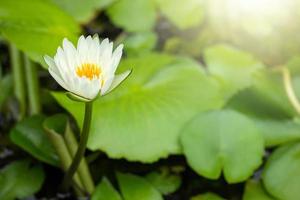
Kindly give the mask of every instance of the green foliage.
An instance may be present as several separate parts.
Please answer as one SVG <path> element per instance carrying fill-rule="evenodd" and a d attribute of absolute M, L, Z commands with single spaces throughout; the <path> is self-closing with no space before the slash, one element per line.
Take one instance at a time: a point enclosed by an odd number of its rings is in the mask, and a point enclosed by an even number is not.
<path fill-rule="evenodd" d="M 300 153 L 300 145 L 297 141 L 297 143 L 288 144 L 277 149 L 271 156 L 268 160 L 263 172 L 263 182 L 268 192 L 275 197 L 279 199 L 289 200 L 290 199 L 299 199 L 300 197 L 299 191 L 300 183 L 300 173 L 299 169 L 300 165 L 300 161 L 299 157 Z"/>
<path fill-rule="evenodd" d="M 148 182 L 144 179 L 136 175 L 119 173 L 118 172 L 117 177 L 124 200 L 142 200 L 140 199 L 147 200 L 163 200 L 163 198 L 161 194 Z"/>
<path fill-rule="evenodd" d="M 280 73 L 264 69 L 266 70 L 257 71 L 254 75 L 254 82 L 252 86 L 239 92 L 230 99 L 226 106 L 228 108 L 234 109 L 247 115 L 255 121 L 256 125 L 264 137 L 266 147 L 267 146 L 274 146 L 293 141 L 298 140 L 300 136 L 299 131 L 300 126 L 299 125 L 298 119 L 293 119 L 296 114 L 289 101 L 283 87 Z"/>
<path fill-rule="evenodd" d="M 276 200 L 268 194 L 266 192 L 261 182 L 253 180 L 249 180 L 248 182 L 247 180 L 245 191 L 243 196 L 243 200 Z"/>
<path fill-rule="evenodd" d="M 27 117 L 26 99 L 32 97 L 24 92 L 21 105 L 19 96 L 12 98 L 14 85 L 27 88 L 22 81 L 15 77 L 12 60 L 22 67 L 23 59 L 13 59 L 22 52 L 43 65 L 43 55 L 53 56 L 65 36 L 75 43 L 80 32 L 85 35 L 95 33 L 124 44 L 124 55 L 117 74 L 133 68 L 131 76 L 114 91 L 98 99 L 94 103 L 91 131 L 88 146 L 89 150 L 86 154 L 91 162 L 91 175 L 84 158 L 73 178 L 76 193 L 81 194 L 80 188 L 89 192 L 92 200 L 162 200 L 163 196 L 196 200 L 206 200 L 235 199 L 242 196 L 244 200 L 270 200 L 274 199 L 299 200 L 300 176 L 300 128 L 299 115 L 292 106 L 283 85 L 282 75 L 276 66 L 284 64 L 291 72 L 292 82 L 296 95 L 300 98 L 300 67 L 298 27 L 300 3 L 295 0 L 282 1 L 276 0 L 266 10 L 260 0 L 250 5 L 245 1 L 217 0 L 26 0 L 13 1 L 0 0 L 0 79 L 0 126 L 1 162 L 3 152 L 12 150 L 14 156 L 7 159 L 33 156 L 38 161 L 67 170 L 78 147 L 77 139 L 71 129 L 77 125 L 64 114 L 47 116 L 62 111 L 71 113 L 80 129 L 83 121 L 84 103 L 72 101 L 64 92 L 51 92 L 55 98 L 43 101 L 43 115 Z M 25 160 L 6 165 L 0 172 L 0 199 L 24 199 L 39 191 L 44 179 L 44 172 L 40 166 Z M 45 71 L 37 71 L 43 88 L 57 88 L 53 80 L 45 76 Z M 222 174 L 228 184 L 244 182 L 236 186 L 246 185 L 244 191 L 237 190 L 232 193 L 232 187 L 219 188 L 225 185 Z M 206 177 L 200 178 L 189 171 L 185 161 L 198 175 Z M 115 169 L 139 174 L 118 173 L 114 178 Z M 104 176 L 94 191 L 93 180 L 98 180 Z M 283 3 L 276 12 L 271 10 L 279 2 Z M 252 13 L 251 8 L 256 3 L 261 5 Z M 174 170 L 174 166 L 182 168 L 183 173 Z M 7 51 L 7 45 L 15 48 L 11 52 Z M 24 117 L 23 121 L 17 121 L 16 116 Z M 291 5 L 290 9 L 284 7 L 285 2 Z M 259 166 L 261 170 L 251 178 Z M 264 148 L 270 148 L 269 152 L 264 154 Z M 126 161 L 137 161 L 142 163 L 130 163 Z M 209 193 L 210 189 L 220 194 Z M 163 159 L 152 165 L 147 164 Z M 111 177 L 112 184 L 105 176 Z M 214 182 L 206 179 L 219 179 Z"/>
<path fill-rule="evenodd" d="M 220 177 L 222 169 L 226 180 L 230 183 L 240 182 L 246 180 L 261 163 L 263 154 L 263 138 L 252 121 L 242 114 L 228 110 L 222 111 L 215 111 L 204 113 L 199 115 L 188 124 L 183 131 L 181 138 L 184 153 L 190 166 L 199 174 L 207 178 L 216 179 Z"/>
<path fill-rule="evenodd" d="M 0 98 L 0 107 L 1 109 L 3 105 L 8 97 L 12 94 L 13 90 L 13 81 L 11 75 L 7 75 L 3 77 L 0 77 L 1 78 L 0 83 L 0 91 L 1 89 Z"/>
<path fill-rule="evenodd" d="M 163 194 L 166 195 L 170 194 L 174 192 L 180 187 L 181 183 L 181 177 L 178 175 L 171 172 L 170 173 L 170 169 L 166 168 L 162 168 L 160 172 L 152 172 L 148 174 L 147 174 L 145 178 L 159 191 Z"/>
<path fill-rule="evenodd" d="M 259 71 L 254 74 L 254 82 L 252 86 L 244 90 L 232 97 L 228 103 L 227 107 L 229 107 L 244 113 L 248 115 L 253 116 L 259 118 L 284 119 L 290 119 L 294 117 L 296 113 L 289 101 L 283 86 L 281 74 L 267 69 Z"/>
<path fill-rule="evenodd" d="M 154 27 L 156 18 L 155 6 L 153 1 L 151 0 L 119 0 L 116 2 L 111 6 L 107 9 L 107 13 L 112 21 L 117 25 L 123 28 L 127 31 L 129 32 L 133 32 L 150 31 Z"/>
<path fill-rule="evenodd" d="M 38 115 L 25 119 L 19 123 L 11 130 L 10 135 L 11 140 L 16 144 L 36 158 L 51 165 L 58 166 L 59 164 L 58 158 L 53 147 L 49 141 L 46 134 L 43 129 L 42 124 L 45 118 L 46 117 Z"/>
<path fill-rule="evenodd" d="M 234 93 L 239 90 L 246 88 L 252 84 L 252 77 L 253 73 L 259 69 L 263 68 L 262 63 L 249 54 L 245 52 L 240 51 L 231 47 L 223 45 L 219 45 L 213 46 L 205 50 L 204 54 L 204 58 L 208 68 L 209 73 L 213 75 L 219 79 L 224 87 L 225 92 L 229 95 Z"/>
<path fill-rule="evenodd" d="M 213 193 L 208 192 L 208 193 L 198 195 L 191 198 L 190 200 L 223 200 L 225 199 Z"/>
<path fill-rule="evenodd" d="M 78 22 L 82 23 L 86 23 L 90 21 L 95 15 L 96 17 L 96 11 L 104 8 L 108 6 L 112 3 L 116 1 L 117 0 L 49 0 L 56 4 L 64 10 L 69 14 L 75 18 Z"/>
<path fill-rule="evenodd" d="M 203 0 L 187 0 L 183 2 L 180 0 L 155 0 L 156 4 L 157 2 L 158 7 L 162 13 L 164 15 L 174 24 L 179 28 L 181 29 L 185 29 L 201 25 L 202 22 L 204 18 L 204 4 Z"/>
<path fill-rule="evenodd" d="M 0 172 L 0 198 L 3 200 L 12 200 L 18 198 L 23 198 L 28 197 L 38 191 L 41 187 L 44 180 L 44 172 L 40 166 L 31 166 L 28 161 L 15 161 L 8 165 L 3 168 Z"/>
<path fill-rule="evenodd" d="M 113 187 L 107 178 L 104 177 L 100 183 L 98 185 L 93 193 L 91 200 L 122 200 L 120 195 L 119 194 Z"/>
<path fill-rule="evenodd" d="M 258 128 L 263 135 L 264 137 L 265 145 L 269 147 L 272 146 L 280 145 L 282 144 L 300 139 L 300 131 L 299 133 L 300 128 L 300 124 L 298 120 L 293 120 L 295 121 L 289 120 L 284 120 L 264 119 L 258 119 L 256 118 L 252 120 L 254 120 Z"/>
<path fill-rule="evenodd" d="M 72 18 L 54 5 L 47 1 L 39 0 L 32 0 L 12 1 L 0 0 L 0 33 L 3 37 L 16 45 L 20 49 L 25 52 L 34 60 L 43 63 L 43 58 L 44 54 L 53 55 L 57 48 L 61 43 L 64 37 L 74 40 L 76 39 L 79 32 L 79 28 Z"/>
<path fill-rule="evenodd" d="M 125 48 L 125 52 L 129 54 L 129 56 L 140 55 L 144 55 L 142 54 L 148 53 L 155 47 L 157 40 L 157 36 L 155 33 L 151 32 L 144 32 L 142 33 L 137 33 L 129 36 L 125 38 L 125 39 L 123 42 Z"/>
<path fill-rule="evenodd" d="M 63 114 L 57 114 L 50 117 L 47 117 L 44 121 L 43 126 L 49 139 L 49 141 L 54 147 L 56 151 L 58 158 L 59 156 L 60 165 L 64 171 L 68 170 L 70 166 L 78 148 L 78 144 L 75 136 L 70 126 L 69 120 L 67 115 Z M 94 186 L 93 181 L 86 162 L 84 157 L 82 158 L 77 170 L 73 177 L 73 179 L 77 186 L 90 193 L 94 190 Z"/>
<path fill-rule="evenodd" d="M 254 87 L 256 92 L 258 96 L 264 98 L 265 102 L 272 106 L 274 110 L 280 111 L 280 115 L 278 117 L 283 118 L 286 117 L 293 118 L 296 114 L 296 113 L 294 109 L 291 105 L 289 101 L 285 90 L 284 89 L 282 81 L 282 77 L 281 73 L 275 71 L 267 70 L 263 70 L 260 72 L 255 74 L 255 80 Z M 275 114 L 274 117 L 277 117 Z"/>
<path fill-rule="evenodd" d="M 199 112 L 214 108 L 220 107 L 223 103 L 223 98 L 219 91 L 219 86 L 215 80 L 205 75 L 200 66 L 192 60 L 164 55 L 153 54 L 151 55 L 146 55 L 141 58 L 133 58 L 123 61 L 120 67 L 120 71 L 124 71 L 129 68 L 133 68 L 133 73 L 117 90 L 106 96 L 94 102 L 93 117 L 88 145 L 91 150 L 96 150 L 100 149 L 104 151 L 112 158 L 119 158 L 124 157 L 129 160 L 138 160 L 144 162 L 153 162 L 161 158 L 181 151 L 178 141 L 179 134 L 181 129 L 189 119 Z M 69 100 L 63 93 L 53 93 L 58 102 L 72 114 L 80 125 L 82 124 L 83 110 L 83 105 L 79 103 Z"/>

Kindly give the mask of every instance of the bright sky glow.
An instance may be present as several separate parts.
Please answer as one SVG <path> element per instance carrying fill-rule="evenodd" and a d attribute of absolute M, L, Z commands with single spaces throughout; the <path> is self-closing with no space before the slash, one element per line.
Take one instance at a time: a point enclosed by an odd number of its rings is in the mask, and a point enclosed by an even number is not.
<path fill-rule="evenodd" d="M 286 5 L 288 1 L 284 0 L 230 0 L 229 3 L 233 4 L 230 6 L 235 7 L 236 7 L 242 11 L 243 11 L 249 14 L 259 14 L 266 15 L 273 14 L 277 14 L 281 12 L 283 8 L 287 6 L 288 5 Z"/>
<path fill-rule="evenodd" d="M 245 28 L 249 32 L 262 35 L 267 35 L 271 33 L 274 25 L 279 24 L 289 23 L 291 21 L 290 14 L 293 4 L 296 0 L 210 0 L 212 6 L 210 7 L 211 11 L 211 17 L 218 21 L 222 21 L 227 20 L 226 24 L 230 24 L 230 26 L 239 26 Z"/>

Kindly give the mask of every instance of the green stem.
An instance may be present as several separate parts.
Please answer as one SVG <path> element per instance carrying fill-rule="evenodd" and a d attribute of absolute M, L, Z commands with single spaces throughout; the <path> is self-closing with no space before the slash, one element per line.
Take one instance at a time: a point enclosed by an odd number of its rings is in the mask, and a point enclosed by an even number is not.
<path fill-rule="evenodd" d="M 30 115 L 39 114 L 41 110 L 40 98 L 39 93 L 39 87 L 37 71 L 36 65 L 30 61 L 28 57 L 25 54 L 24 56 L 24 62 L 26 74 L 26 78 L 28 94 L 29 105 L 30 111 Z"/>
<path fill-rule="evenodd" d="M 79 146 L 76 153 L 71 165 L 65 175 L 63 182 L 63 187 L 66 189 L 70 186 L 71 180 L 77 169 L 80 163 L 80 162 L 84 155 L 88 138 L 90 128 L 92 113 L 92 103 L 94 102 L 86 102 L 85 105 L 85 112 L 83 126 L 82 133 L 81 133 Z"/>
<path fill-rule="evenodd" d="M 26 100 L 25 84 L 24 75 L 24 71 L 20 58 L 21 55 L 17 48 L 12 44 L 11 43 L 9 47 L 10 53 L 10 59 L 12 68 L 13 76 L 14 88 L 14 92 L 19 104 L 19 108 L 20 112 L 19 116 L 19 120 L 23 118 L 25 116 Z"/>
<path fill-rule="evenodd" d="M 72 161 L 72 158 L 67 148 L 67 144 L 65 142 L 63 137 L 55 132 L 55 131 L 51 129 L 45 128 L 45 130 L 50 141 L 56 150 L 58 157 L 60 158 L 61 166 L 65 172 L 66 171 L 67 171 Z M 76 173 L 73 179 L 74 179 L 74 185 L 76 185 L 80 188 L 83 188 L 83 185 L 80 179 L 78 174 Z M 78 196 L 83 196 L 83 193 L 76 187 L 74 187 L 75 190 Z"/>
<path fill-rule="evenodd" d="M 90 193 L 91 194 L 94 190 L 95 187 L 93 181 L 87 164 L 85 158 L 83 158 L 80 163 L 78 167 L 77 172 L 86 192 Z M 64 136 L 65 141 L 69 150 L 71 156 L 74 157 L 78 148 L 78 144 L 76 139 L 72 131 L 71 130 L 69 123 L 67 123 L 66 130 Z"/>

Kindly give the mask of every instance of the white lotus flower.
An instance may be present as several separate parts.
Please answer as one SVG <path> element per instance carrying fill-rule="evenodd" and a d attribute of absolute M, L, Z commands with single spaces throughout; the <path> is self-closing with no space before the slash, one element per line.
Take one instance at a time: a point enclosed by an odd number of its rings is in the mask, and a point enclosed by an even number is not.
<path fill-rule="evenodd" d="M 46 55 L 44 58 L 49 67 L 48 69 L 53 78 L 65 89 L 75 95 L 88 101 L 96 98 L 98 94 L 104 95 L 111 91 L 116 87 L 130 74 L 130 70 L 119 75 L 115 75 L 115 72 L 120 61 L 122 54 L 123 44 L 119 45 L 113 52 L 113 43 L 106 39 L 100 42 L 98 36 L 93 37 L 89 36 L 87 37 L 81 36 L 78 41 L 77 50 L 69 40 L 65 39 L 63 41 L 63 45 L 57 49 L 57 52 L 53 59 Z"/>

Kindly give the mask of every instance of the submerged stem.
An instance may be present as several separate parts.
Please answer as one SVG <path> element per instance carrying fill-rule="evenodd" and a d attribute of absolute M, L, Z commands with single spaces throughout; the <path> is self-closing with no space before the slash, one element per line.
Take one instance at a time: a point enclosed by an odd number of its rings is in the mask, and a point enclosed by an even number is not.
<path fill-rule="evenodd" d="M 90 128 L 92 113 L 92 102 L 86 102 L 85 105 L 85 112 L 83 125 L 82 132 L 80 137 L 80 141 L 79 146 L 76 153 L 71 165 L 65 175 L 63 182 L 63 187 L 66 189 L 70 186 L 72 178 L 76 171 L 84 155 L 88 138 Z"/>
<path fill-rule="evenodd" d="M 39 114 L 41 110 L 40 98 L 39 93 L 39 84 L 37 72 L 37 66 L 29 60 L 29 59 L 25 54 L 24 56 L 24 62 L 26 74 L 27 89 L 28 93 L 28 100 L 30 111 L 30 115 Z"/>
<path fill-rule="evenodd" d="M 290 73 L 288 69 L 283 67 L 281 70 L 282 70 L 284 86 L 289 100 L 292 105 L 297 112 L 299 115 L 300 113 L 300 104 L 294 90 L 291 79 Z"/>
<path fill-rule="evenodd" d="M 23 118 L 25 114 L 26 104 L 26 95 L 25 88 L 24 71 L 23 66 L 21 62 L 21 52 L 12 44 L 11 43 L 9 47 L 10 53 L 10 57 L 13 75 L 14 91 L 16 97 L 18 101 L 20 110 L 19 119 L 21 119 Z"/>

